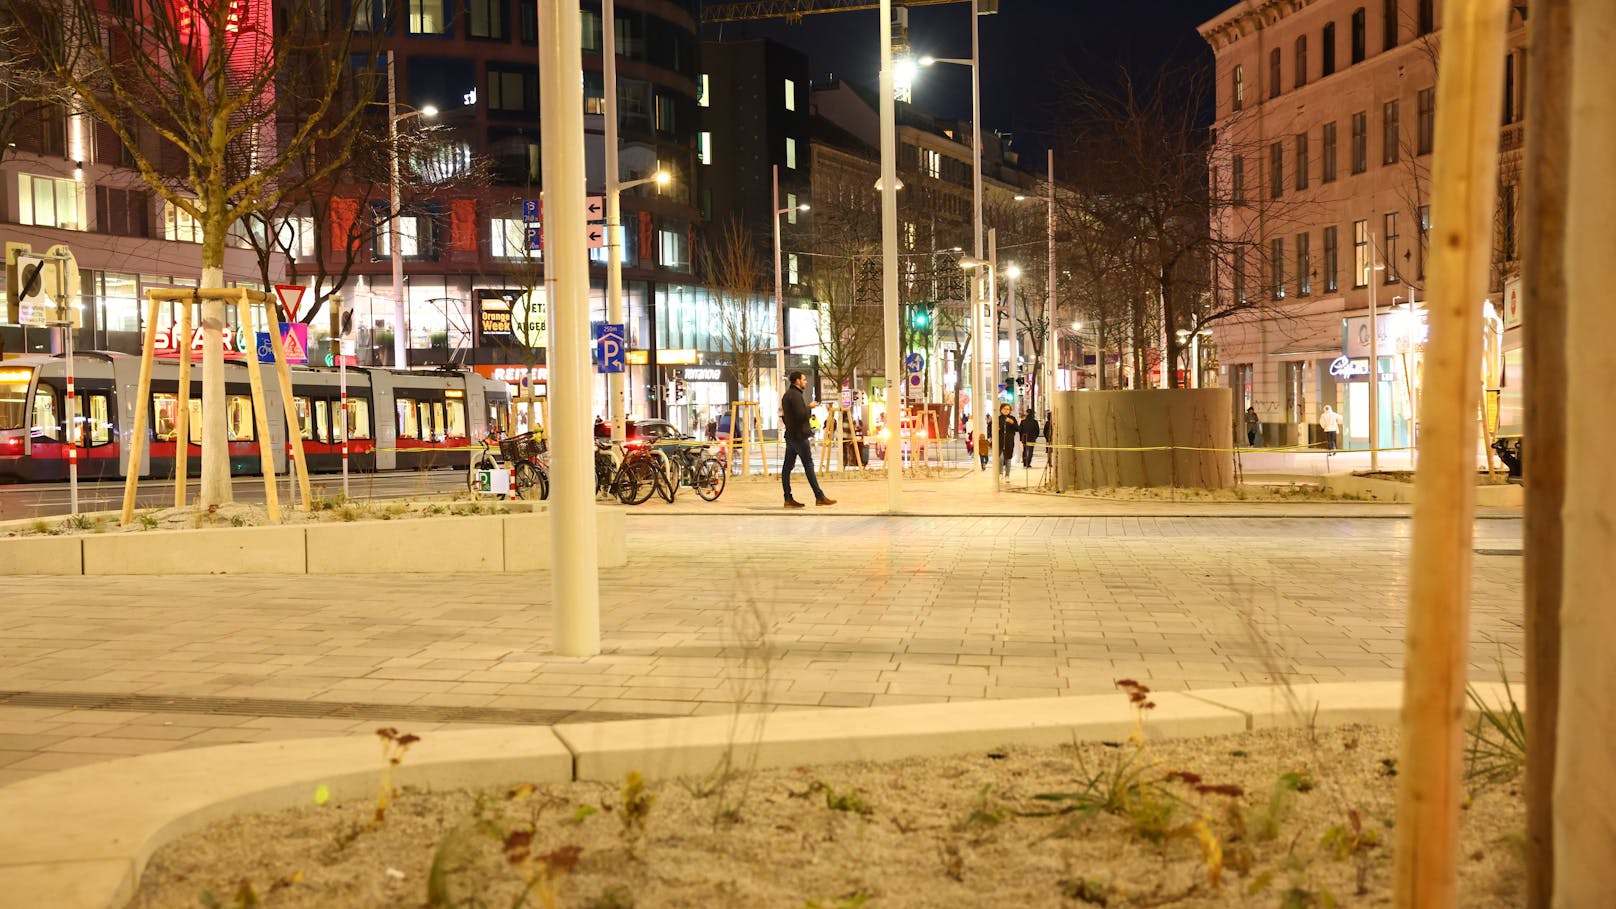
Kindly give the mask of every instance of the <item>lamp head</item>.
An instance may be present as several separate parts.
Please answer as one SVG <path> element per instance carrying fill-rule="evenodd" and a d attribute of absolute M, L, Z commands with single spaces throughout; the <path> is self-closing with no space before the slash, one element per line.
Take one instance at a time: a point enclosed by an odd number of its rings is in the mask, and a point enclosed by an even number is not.
<path fill-rule="evenodd" d="M 807 212 L 811 210 L 811 206 L 807 203 L 803 203 L 797 206 L 797 210 L 801 212 Z"/>
<path fill-rule="evenodd" d="M 1071 323 L 1072 330 L 1077 331 L 1081 331 L 1083 324 L 1081 321 L 1075 321 Z"/>
<path fill-rule="evenodd" d="M 665 170 L 659 170 L 652 177 L 657 186 L 666 186 L 671 182 L 672 178 L 671 173 Z"/>
<path fill-rule="evenodd" d="M 431 118 L 437 116 L 439 112 L 436 106 L 428 104 L 420 108 L 420 114 L 425 117 Z"/>
<path fill-rule="evenodd" d="M 1014 201 L 1019 202 L 1026 201 L 1028 197 L 1026 195 L 1018 193 L 1014 195 Z"/>
<path fill-rule="evenodd" d="M 918 64 L 923 67 L 928 67 L 933 65 L 937 62 L 935 57 L 929 54 L 921 56 L 918 60 Z"/>
<path fill-rule="evenodd" d="M 1006 270 L 1007 276 L 1012 279 L 1018 279 L 1021 275 L 1021 270 L 1018 265 L 1011 264 Z"/>

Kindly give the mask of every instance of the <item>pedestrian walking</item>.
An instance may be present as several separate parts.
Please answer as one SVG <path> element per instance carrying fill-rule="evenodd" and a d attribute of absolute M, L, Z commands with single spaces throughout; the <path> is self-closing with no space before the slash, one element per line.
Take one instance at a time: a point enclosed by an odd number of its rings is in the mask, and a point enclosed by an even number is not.
<path fill-rule="evenodd" d="M 1015 445 L 1019 435 L 1019 423 L 1014 415 L 1010 404 L 1006 403 L 1000 406 L 1000 411 L 996 422 L 999 442 L 1000 470 L 1003 476 L 1009 477 L 1015 450 Z"/>
<path fill-rule="evenodd" d="M 1326 405 L 1318 420 L 1319 425 L 1324 434 L 1327 449 L 1332 452 L 1338 450 L 1338 433 L 1343 421 L 1341 416 L 1333 410 L 1332 406 Z"/>
<path fill-rule="evenodd" d="M 1022 441 L 1022 461 L 1024 468 L 1030 469 L 1041 429 L 1039 422 L 1031 412 L 1025 412 L 1019 427 L 1020 436 Z"/>
<path fill-rule="evenodd" d="M 795 370 L 790 376 L 790 385 L 781 398 L 781 408 L 785 453 L 781 474 L 785 508 L 800 508 L 805 506 L 793 498 L 791 488 L 791 475 L 797 461 L 801 461 L 817 505 L 834 505 L 836 501 L 826 496 L 816 480 L 811 450 L 810 409 L 806 401 L 803 390 L 806 384 L 804 373 Z"/>
<path fill-rule="evenodd" d="M 1244 416 L 1245 428 L 1249 447 L 1257 447 L 1260 443 L 1262 432 L 1261 418 L 1252 406 L 1248 406 Z"/>

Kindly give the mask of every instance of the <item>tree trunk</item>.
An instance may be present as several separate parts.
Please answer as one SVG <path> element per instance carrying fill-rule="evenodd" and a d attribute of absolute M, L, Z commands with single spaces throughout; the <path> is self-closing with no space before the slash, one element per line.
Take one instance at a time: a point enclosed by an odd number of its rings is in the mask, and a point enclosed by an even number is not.
<path fill-rule="evenodd" d="M 1552 903 L 1554 864 L 1553 792 L 1560 671 L 1563 530 L 1561 513 L 1564 500 L 1567 366 L 1566 351 L 1565 223 L 1567 199 L 1568 116 L 1571 42 L 1569 0 L 1537 0 L 1530 21 L 1529 119 L 1526 127 L 1523 285 L 1533 289 L 1529 323 L 1524 327 L 1525 391 L 1525 437 L 1529 439 L 1531 463 L 1525 470 L 1524 558 L 1527 765 L 1526 776 L 1527 828 L 1527 909 L 1549 909 Z"/>
<path fill-rule="evenodd" d="M 207 300 L 202 305 L 203 349 L 203 385 L 202 406 L 200 491 L 197 501 L 198 507 L 204 509 L 233 502 L 227 431 L 223 345 L 226 305 L 222 300 Z M 224 287 L 223 265 L 225 225 L 206 224 L 201 286 L 204 290 Z M 269 445 L 270 439 L 260 439 L 258 444 Z"/>
<path fill-rule="evenodd" d="M 1567 186 L 1576 187 L 1568 201 L 1566 240 L 1566 359 L 1590 380 L 1567 383 L 1566 402 L 1567 420 L 1563 595 L 1561 604 L 1560 695 L 1554 775 L 1554 906 L 1571 908 L 1608 905 L 1616 885 L 1616 791 L 1611 784 L 1616 768 L 1616 664 L 1610 657 L 1616 642 L 1616 611 L 1611 608 L 1611 591 L 1616 588 L 1616 523 L 1616 476 L 1608 461 L 1616 440 L 1616 424 L 1607 418 L 1609 394 L 1600 378 L 1616 367 L 1616 350 L 1609 345 L 1609 288 L 1616 279 L 1616 259 L 1610 255 L 1609 240 L 1616 228 L 1616 176 L 1610 168 L 1609 152 L 1616 140 L 1616 99 L 1610 91 L 1616 68 L 1608 43 L 1616 31 L 1616 5 L 1595 0 L 1571 4 L 1571 137 Z"/>

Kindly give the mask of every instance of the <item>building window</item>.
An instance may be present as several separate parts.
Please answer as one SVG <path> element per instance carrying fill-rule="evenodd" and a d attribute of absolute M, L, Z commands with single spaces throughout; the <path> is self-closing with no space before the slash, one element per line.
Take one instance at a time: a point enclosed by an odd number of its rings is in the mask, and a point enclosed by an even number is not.
<path fill-rule="evenodd" d="M 1279 97 L 1281 91 L 1280 86 L 1282 75 L 1282 58 L 1280 49 L 1276 48 L 1269 53 L 1269 86 L 1268 95 L 1270 99 Z"/>
<path fill-rule="evenodd" d="M 468 31 L 471 37 L 502 40 L 506 38 L 504 18 L 504 0 L 469 0 Z M 586 43 L 590 34 L 587 27 L 584 32 Z"/>
<path fill-rule="evenodd" d="M 1524 49 L 1508 52 L 1505 62 L 1505 79 L 1503 117 L 1503 125 L 1511 125 L 1524 119 L 1525 93 L 1525 69 L 1526 61 Z"/>
<path fill-rule="evenodd" d="M 1321 38 L 1321 78 L 1333 74 L 1336 68 L 1336 27 L 1334 22 L 1326 24 L 1323 28 Z"/>
<path fill-rule="evenodd" d="M 1360 111 L 1352 115 L 1352 150 L 1351 173 L 1358 174 L 1365 172 L 1367 168 L 1367 112 Z"/>
<path fill-rule="evenodd" d="M 1300 133 L 1295 136 L 1295 186 L 1298 191 L 1307 189 L 1309 185 L 1309 139 L 1307 133 Z"/>
<path fill-rule="evenodd" d="M 1417 210 L 1418 252 L 1417 273 L 1419 281 L 1425 279 L 1426 262 L 1429 252 L 1429 237 L 1431 226 L 1430 205 L 1422 205 Z"/>
<path fill-rule="evenodd" d="M 1324 291 L 1328 293 L 1339 291 L 1338 270 L 1338 231 L 1335 226 L 1325 227 L 1322 233 L 1322 270 Z"/>
<path fill-rule="evenodd" d="M 796 90 L 794 80 L 788 79 L 784 79 L 784 98 L 785 110 L 790 111 L 796 111 Z"/>
<path fill-rule="evenodd" d="M 1397 163 L 1400 157 L 1400 145 L 1399 126 L 1400 112 L 1399 101 L 1394 100 L 1386 102 L 1383 106 L 1383 166 Z"/>
<path fill-rule="evenodd" d="M 441 35 L 449 30 L 449 19 L 446 8 L 446 0 L 406 0 L 407 8 L 407 23 L 408 33 L 412 35 Z"/>
<path fill-rule="evenodd" d="M 1238 205 L 1244 203 L 1245 189 L 1245 177 L 1244 156 L 1238 155 L 1232 157 L 1231 170 L 1231 203 Z"/>
<path fill-rule="evenodd" d="M 422 244 L 423 223 L 426 219 L 415 216 L 400 216 L 397 220 L 400 256 L 404 258 L 420 257 Z M 391 256 L 391 231 L 384 222 L 377 227 L 375 248 L 377 257 L 385 258 Z M 381 215 L 385 219 L 385 209 Z"/>
<path fill-rule="evenodd" d="M 942 170 L 942 155 L 933 149 L 918 149 L 919 168 L 923 174 L 934 179 L 940 178 Z"/>
<path fill-rule="evenodd" d="M 1304 232 L 1297 235 L 1296 240 L 1296 259 L 1297 295 L 1301 297 L 1310 296 L 1311 290 L 1310 235 Z"/>
<path fill-rule="evenodd" d="M 190 213 L 170 202 L 164 202 L 164 239 L 177 242 L 202 243 L 203 233 L 201 225 Z"/>
<path fill-rule="evenodd" d="M 1417 25 L 1417 36 L 1423 36 L 1432 32 L 1435 28 L 1434 0 L 1418 0 Z"/>
<path fill-rule="evenodd" d="M 1232 270 L 1232 289 L 1235 302 L 1240 305 L 1244 305 L 1247 301 L 1245 277 L 1246 254 L 1244 248 L 1236 248 L 1233 255 Z"/>
<path fill-rule="evenodd" d="M 1386 212 L 1383 217 L 1383 248 L 1384 284 L 1397 284 L 1401 280 L 1398 274 L 1397 263 L 1399 252 L 1398 216 L 1396 212 Z"/>
<path fill-rule="evenodd" d="M 658 263 L 662 268 L 675 271 L 688 271 L 689 265 L 686 234 L 679 230 L 659 229 L 657 233 L 658 253 Z"/>
<path fill-rule="evenodd" d="M 788 285 L 795 286 L 800 283 L 799 274 L 799 259 L 798 255 L 793 253 L 786 256 L 786 278 Z"/>
<path fill-rule="evenodd" d="M 1294 88 L 1300 88 L 1306 85 L 1308 68 L 1307 53 L 1307 36 L 1304 34 L 1296 38 L 1294 46 Z"/>
<path fill-rule="evenodd" d="M 513 111 L 537 114 L 538 110 L 538 89 L 536 68 L 507 69 L 490 65 L 487 76 L 488 88 L 488 108 L 492 111 Z"/>
<path fill-rule="evenodd" d="M 1399 0 L 1383 0 L 1383 50 L 1388 51 L 1398 46 Z"/>
<path fill-rule="evenodd" d="M 1284 151 L 1282 143 L 1276 142 L 1271 144 L 1270 149 L 1269 175 L 1270 179 L 1270 197 L 1274 199 L 1282 198 L 1283 192 L 1283 167 Z"/>
<path fill-rule="evenodd" d="M 1232 110 L 1236 112 L 1243 110 L 1245 95 L 1245 89 L 1242 65 L 1235 65 L 1233 72 L 1233 89 Z"/>
<path fill-rule="evenodd" d="M 73 230 L 84 230 L 86 221 L 84 184 L 75 180 L 22 174 L 19 179 L 19 220 L 21 224 Z"/>
<path fill-rule="evenodd" d="M 794 138 L 788 137 L 785 140 L 785 163 L 787 168 L 794 169 L 797 167 L 797 143 Z"/>
<path fill-rule="evenodd" d="M 1417 155 L 1426 155 L 1432 152 L 1434 145 L 1434 116 L 1435 94 L 1434 87 L 1419 91 L 1418 96 L 1417 127 Z"/>
<path fill-rule="evenodd" d="M 712 165 L 712 134 L 708 131 L 703 131 L 698 134 L 698 160 L 701 165 Z"/>
<path fill-rule="evenodd" d="M 1354 237 L 1354 288 L 1360 288 L 1366 287 L 1370 281 L 1371 264 L 1370 238 L 1366 220 L 1354 221 L 1353 227 Z"/>
<path fill-rule="evenodd" d="M 655 124 L 657 131 L 665 133 L 673 133 L 677 130 L 676 113 L 676 105 L 673 97 L 659 92 L 654 97 L 654 104 Z"/>
<path fill-rule="evenodd" d="M 1366 56 L 1366 15 L 1364 7 L 1358 7 L 1351 16 L 1351 64 L 1362 63 Z"/>
<path fill-rule="evenodd" d="M 1321 182 L 1326 183 L 1334 182 L 1337 178 L 1337 153 L 1338 149 L 1337 132 L 1337 123 L 1331 122 L 1326 124 L 1322 127 L 1321 148 Z"/>
<path fill-rule="evenodd" d="M 794 193 L 786 193 L 786 219 L 788 224 L 796 225 L 798 221 L 798 196 Z"/>
<path fill-rule="evenodd" d="M 701 73 L 698 81 L 697 102 L 698 106 L 704 108 L 710 107 L 710 81 L 709 74 Z"/>
<path fill-rule="evenodd" d="M 589 10 L 580 11 L 581 50 L 599 53 L 603 48 L 603 42 L 602 23 L 600 14 Z M 532 6 L 524 2 L 524 6 Z"/>
<path fill-rule="evenodd" d="M 541 258 L 538 250 L 529 251 L 527 247 L 527 226 L 521 219 L 501 218 L 490 219 L 490 232 L 489 253 L 492 258 L 510 259 Z"/>
<path fill-rule="evenodd" d="M 1272 294 L 1274 299 L 1284 299 L 1286 293 L 1283 264 L 1284 260 L 1284 243 L 1283 238 L 1276 238 L 1271 241 L 1271 249 L 1270 260 L 1272 283 Z"/>
<path fill-rule="evenodd" d="M 142 191 L 127 190 L 98 186 L 96 192 L 97 221 L 100 232 L 121 236 L 144 237 L 149 235 L 150 194 Z"/>

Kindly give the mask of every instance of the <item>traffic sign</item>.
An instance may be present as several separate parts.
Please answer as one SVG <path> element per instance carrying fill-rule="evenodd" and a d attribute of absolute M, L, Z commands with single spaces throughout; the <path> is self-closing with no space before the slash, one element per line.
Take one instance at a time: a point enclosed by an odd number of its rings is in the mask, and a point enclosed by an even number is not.
<path fill-rule="evenodd" d="M 596 351 L 596 372 L 609 374 L 624 373 L 626 364 L 626 325 L 619 323 L 597 323 L 593 326 Z"/>
<path fill-rule="evenodd" d="M 273 290 L 279 299 L 283 312 L 290 321 L 297 321 L 298 314 L 303 296 L 306 288 L 300 285 L 293 285 L 275 284 Z"/>
<path fill-rule="evenodd" d="M 522 217 L 525 222 L 538 222 L 542 220 L 543 205 L 541 199 L 531 199 L 529 200 L 524 200 L 522 206 Z"/>
<path fill-rule="evenodd" d="M 606 231 L 604 227 L 599 225 L 591 225 L 587 231 L 587 239 L 588 247 L 592 249 L 603 248 L 606 246 Z"/>
<path fill-rule="evenodd" d="M 905 360 L 906 371 L 912 374 L 918 374 L 924 371 L 925 358 L 924 354 L 918 351 L 913 351 L 906 355 Z"/>
<path fill-rule="evenodd" d="M 283 350 L 288 364 L 307 364 L 307 338 L 308 326 L 303 323 L 278 323 L 278 329 L 281 333 Z M 258 363 L 274 363 L 273 347 L 271 336 L 265 332 L 256 332 L 256 346 Z"/>
<path fill-rule="evenodd" d="M 530 251 L 542 251 L 543 247 L 543 230 L 541 226 L 535 225 L 527 225 L 526 230 L 527 249 Z"/>
<path fill-rule="evenodd" d="M 917 388 L 921 386 L 923 380 L 921 375 L 917 374 L 911 374 L 909 377 L 909 386 Z"/>
<path fill-rule="evenodd" d="M 593 221 L 604 220 L 606 216 L 605 201 L 604 196 L 588 196 L 586 199 L 586 206 L 587 220 Z"/>

